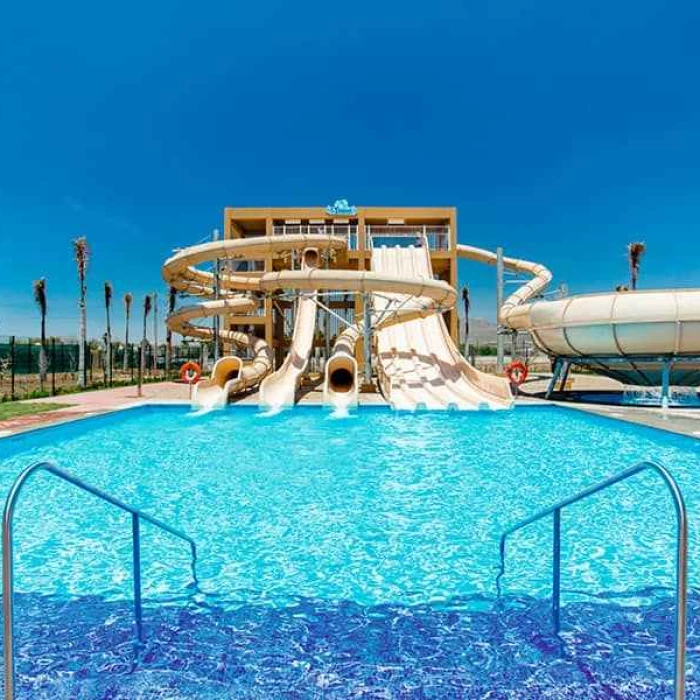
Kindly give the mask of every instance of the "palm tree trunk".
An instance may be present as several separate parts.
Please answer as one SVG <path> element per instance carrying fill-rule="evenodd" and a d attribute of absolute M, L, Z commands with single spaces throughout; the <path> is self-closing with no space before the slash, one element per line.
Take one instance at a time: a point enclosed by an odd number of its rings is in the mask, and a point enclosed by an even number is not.
<path fill-rule="evenodd" d="M 86 291 L 84 281 L 81 280 L 81 284 L 79 306 L 80 315 L 79 326 L 79 342 L 78 365 L 78 383 L 81 388 L 85 388 L 87 384 L 86 371 Z"/>
<path fill-rule="evenodd" d="M 125 347 L 123 361 L 123 371 L 126 372 L 128 371 L 128 363 L 129 337 L 130 315 L 130 311 L 128 308 L 126 311 L 125 328 Z"/>
<path fill-rule="evenodd" d="M 111 387 L 112 382 L 112 338 L 111 334 L 110 311 L 108 306 L 106 312 L 106 339 L 107 343 L 106 354 L 106 379 Z"/>
<path fill-rule="evenodd" d="M 43 392 L 44 384 L 47 378 L 47 365 L 46 342 L 46 315 L 44 311 L 41 318 L 41 341 L 39 361 L 40 381 L 41 389 Z"/>

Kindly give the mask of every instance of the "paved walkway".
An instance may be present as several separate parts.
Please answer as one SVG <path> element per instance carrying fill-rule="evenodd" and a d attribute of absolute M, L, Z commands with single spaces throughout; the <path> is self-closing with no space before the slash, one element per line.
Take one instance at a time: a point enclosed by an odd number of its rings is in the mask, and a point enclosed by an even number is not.
<path fill-rule="evenodd" d="M 188 385 L 172 382 L 143 384 L 143 396 L 139 397 L 135 386 L 123 387 L 56 396 L 33 400 L 24 403 L 57 403 L 66 404 L 65 408 L 32 415 L 20 416 L 0 421 L 0 437 L 25 431 L 38 427 L 79 419 L 122 408 L 151 402 L 162 403 L 188 403 Z"/>

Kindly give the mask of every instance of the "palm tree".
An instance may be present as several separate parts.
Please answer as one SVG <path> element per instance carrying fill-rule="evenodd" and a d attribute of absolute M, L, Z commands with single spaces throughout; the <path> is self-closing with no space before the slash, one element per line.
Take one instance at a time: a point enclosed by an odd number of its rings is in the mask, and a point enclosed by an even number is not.
<path fill-rule="evenodd" d="M 128 364 L 129 340 L 130 320 L 133 297 L 132 293 L 126 292 L 123 298 L 125 310 L 125 345 L 123 361 L 123 371 L 126 372 L 129 368 Z"/>
<path fill-rule="evenodd" d="M 138 397 L 142 396 L 142 382 L 145 371 L 146 361 L 145 355 L 147 343 L 147 322 L 148 316 L 151 310 L 151 296 L 147 294 L 144 298 L 143 311 L 143 334 L 141 344 L 140 368 L 138 380 Z"/>
<path fill-rule="evenodd" d="M 630 270 L 630 286 L 632 290 L 636 290 L 640 264 L 641 259 L 646 249 L 644 242 L 633 242 L 628 245 L 628 259 Z"/>
<path fill-rule="evenodd" d="M 468 344 L 469 340 L 469 329 L 470 297 L 468 287 L 465 285 L 462 289 L 462 298 L 464 313 L 464 337 L 465 355 L 469 355 L 469 348 Z"/>
<path fill-rule="evenodd" d="M 106 319 L 106 356 L 105 379 L 111 386 L 112 380 L 112 347 L 111 324 L 110 314 L 112 295 L 113 297 L 113 288 L 110 282 L 104 282 L 104 296 Z"/>
<path fill-rule="evenodd" d="M 85 355 L 87 330 L 86 325 L 86 271 L 89 254 L 89 250 L 86 237 L 82 236 L 73 241 L 75 258 L 77 266 L 79 283 L 79 309 L 80 313 L 79 326 L 78 384 L 83 389 L 86 385 L 86 359 Z"/>
<path fill-rule="evenodd" d="M 169 377 L 171 369 L 172 357 L 172 332 L 169 326 L 166 323 L 166 379 Z M 173 287 L 169 287 L 168 304 L 168 313 L 169 315 L 173 313 L 175 309 L 177 296 L 177 290 Z"/>
<path fill-rule="evenodd" d="M 41 342 L 39 362 L 40 382 L 40 387 L 42 391 L 47 377 L 46 337 L 47 296 L 46 295 L 46 278 L 41 278 L 33 283 L 34 298 L 39 308 L 41 316 Z"/>

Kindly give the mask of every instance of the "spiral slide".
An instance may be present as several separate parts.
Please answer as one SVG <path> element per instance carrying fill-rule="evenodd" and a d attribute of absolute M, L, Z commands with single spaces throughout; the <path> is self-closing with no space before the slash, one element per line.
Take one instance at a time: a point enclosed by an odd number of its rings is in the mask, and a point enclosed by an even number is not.
<path fill-rule="evenodd" d="M 255 260 L 267 253 L 283 255 L 295 250 L 304 251 L 304 269 L 262 273 L 225 272 L 219 276 L 218 299 L 210 299 L 174 311 L 168 318 L 169 329 L 182 335 L 212 340 L 215 332 L 210 328 L 192 323 L 196 319 L 227 313 L 245 314 L 257 309 L 262 295 L 272 295 L 284 290 L 307 292 L 298 310 L 290 357 L 264 388 L 264 399 L 269 405 L 280 406 L 293 402 L 293 395 L 312 345 L 315 310 L 310 311 L 314 293 L 319 290 L 402 295 L 406 299 L 401 307 L 377 320 L 377 329 L 440 313 L 452 307 L 457 299 L 454 289 L 444 282 L 427 278 L 409 278 L 372 271 L 318 269 L 316 262 L 319 250 L 340 250 L 346 246 L 345 238 L 314 234 L 294 235 L 224 240 L 194 246 L 180 251 L 166 261 L 163 267 L 163 277 L 167 284 L 187 294 L 208 297 L 215 296 L 214 274 L 197 266 L 216 260 Z M 256 386 L 273 370 L 272 353 L 266 342 L 257 336 L 221 329 L 219 337 L 253 354 L 252 360 L 245 362 L 234 356 L 225 357 L 216 362 L 210 377 L 197 385 L 194 397 L 195 405 L 206 408 L 224 405 L 232 395 Z"/>

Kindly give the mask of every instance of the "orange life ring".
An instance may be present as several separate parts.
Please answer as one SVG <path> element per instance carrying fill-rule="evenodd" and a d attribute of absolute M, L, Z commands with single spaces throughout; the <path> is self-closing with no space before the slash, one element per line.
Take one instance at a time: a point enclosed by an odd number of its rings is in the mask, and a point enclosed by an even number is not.
<path fill-rule="evenodd" d="M 505 369 L 505 374 L 513 385 L 519 386 L 526 381 L 528 374 L 528 368 L 521 360 L 514 360 Z"/>
<path fill-rule="evenodd" d="M 192 384 L 198 382 L 201 376 L 201 368 L 196 362 L 188 361 L 180 368 L 180 375 L 181 381 Z"/>

